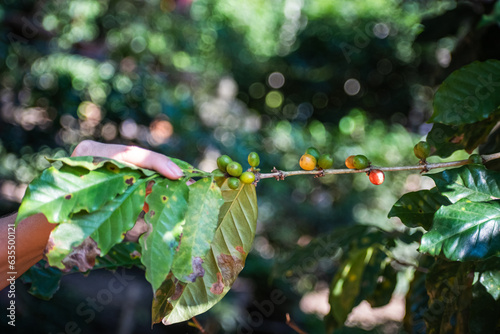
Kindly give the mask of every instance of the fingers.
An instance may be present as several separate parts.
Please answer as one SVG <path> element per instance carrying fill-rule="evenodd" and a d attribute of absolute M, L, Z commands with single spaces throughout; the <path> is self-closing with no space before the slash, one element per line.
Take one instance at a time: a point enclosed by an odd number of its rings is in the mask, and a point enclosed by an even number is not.
<path fill-rule="evenodd" d="M 183 176 L 182 170 L 165 155 L 150 151 L 139 147 L 111 144 L 104 144 L 88 140 L 81 142 L 75 149 L 71 156 L 94 156 L 105 157 L 130 163 L 142 168 L 151 169 L 156 171 L 169 179 L 177 179 Z"/>

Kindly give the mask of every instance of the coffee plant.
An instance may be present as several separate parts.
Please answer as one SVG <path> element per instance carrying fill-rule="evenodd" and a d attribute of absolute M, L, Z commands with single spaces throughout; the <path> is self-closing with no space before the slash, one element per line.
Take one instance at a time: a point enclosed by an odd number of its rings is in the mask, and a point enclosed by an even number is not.
<path fill-rule="evenodd" d="M 341 228 L 312 240 L 307 246 L 299 248 L 286 262 L 276 264 L 276 273 L 292 275 L 294 265 L 317 253 L 318 246 L 327 251 L 323 256 L 338 261 L 339 265 L 330 285 L 329 301 L 331 308 L 325 319 L 327 333 L 341 328 L 354 307 L 364 300 L 376 307 L 388 304 L 396 287 L 398 271 L 409 266 L 415 270 L 406 297 L 407 308 L 404 323 L 406 331 L 418 333 L 491 333 L 500 330 L 500 176 L 494 160 L 500 158 L 493 130 L 500 119 L 500 60 L 471 63 L 454 72 L 442 84 L 434 96 L 433 126 L 426 140 L 415 145 L 416 164 L 411 166 L 374 166 L 365 155 L 348 156 L 344 164 L 349 168 L 331 169 L 334 164 L 332 157 L 311 147 L 300 158 L 301 171 L 283 171 L 275 168 L 269 173 L 261 173 L 258 167 L 260 159 L 256 151 L 249 154 L 247 170 L 227 156 L 218 158 L 218 169 L 210 173 L 197 169 L 185 162 L 173 159 L 184 172 L 184 178 L 175 181 L 166 179 L 155 172 L 114 160 L 97 157 L 52 158 L 53 165 L 31 182 L 19 210 L 17 222 L 36 213 L 43 213 L 51 223 L 57 224 L 50 237 L 45 260 L 31 268 L 22 278 L 31 285 L 31 293 L 48 299 L 58 288 L 63 273 L 104 268 L 113 270 L 120 266 L 137 266 L 143 268 L 154 292 L 152 307 L 152 323 L 171 324 L 187 320 L 208 310 L 225 296 L 243 268 L 256 232 L 257 212 L 256 185 L 266 179 L 282 180 L 293 175 L 313 175 L 321 178 L 333 174 L 366 173 L 374 185 L 385 181 L 385 173 L 406 170 L 419 171 L 433 179 L 435 188 L 406 193 L 388 211 L 388 217 L 398 217 L 407 228 L 402 231 L 385 231 L 372 226 L 358 225 Z M 125 233 L 134 226 L 142 210 L 148 228 L 137 243 L 123 242 Z M 434 163 L 426 161 L 430 154 L 444 159 L 460 149 L 472 153 L 482 144 L 482 155 L 472 154 L 468 160 Z M 410 263 L 395 256 L 393 250 L 401 243 L 418 245 L 419 257 Z"/>

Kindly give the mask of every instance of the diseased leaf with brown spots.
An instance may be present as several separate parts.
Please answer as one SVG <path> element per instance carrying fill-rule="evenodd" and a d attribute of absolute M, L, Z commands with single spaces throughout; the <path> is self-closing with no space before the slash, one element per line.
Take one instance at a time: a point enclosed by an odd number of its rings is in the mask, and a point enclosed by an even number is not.
<path fill-rule="evenodd" d="M 174 309 L 161 315 L 153 311 L 153 322 L 163 316 L 163 323 L 178 323 L 189 319 L 206 311 L 222 299 L 231 287 L 238 274 L 243 268 L 247 255 L 250 250 L 255 234 L 257 218 L 257 203 L 254 185 L 245 185 L 236 190 L 229 189 L 226 182 L 222 188 L 222 194 L 224 201 L 219 214 L 219 223 L 209 251 L 204 260 L 203 266 L 205 270 L 205 276 L 197 278 L 195 282 L 186 285 L 182 294 L 178 300 L 169 299 Z"/>
<path fill-rule="evenodd" d="M 218 213 L 223 202 L 220 188 L 209 178 L 204 178 L 189 186 L 189 199 L 185 221 L 182 232 L 182 243 L 180 243 L 179 250 L 175 253 L 172 266 L 172 272 L 174 276 L 185 283 L 194 282 L 196 278 L 203 275 L 203 269 L 200 268 L 202 260 L 210 248 L 210 245 L 214 237 L 216 229 L 218 225 Z"/>
<path fill-rule="evenodd" d="M 76 247 L 90 237 L 95 241 L 102 257 L 116 244 L 122 241 L 125 233 L 133 227 L 142 208 L 144 201 L 146 179 L 139 179 L 136 183 L 131 186 L 122 194 L 107 203 L 100 209 L 94 212 L 90 213 L 84 211 L 72 215 L 70 219 L 66 222 L 58 225 L 52 232 L 50 236 L 50 247 L 48 247 L 46 256 L 50 265 L 55 266 L 61 269 L 68 267 L 67 260 L 60 262 Z M 82 272 L 91 269 L 86 267 L 83 269 L 79 266 Z"/>
<path fill-rule="evenodd" d="M 159 181 L 153 186 L 151 194 L 145 199 L 149 205 L 150 211 L 145 215 L 145 219 L 149 226 L 149 231 L 143 234 L 139 239 L 142 249 L 142 254 L 141 261 L 146 267 L 146 278 L 152 285 L 154 292 L 160 287 L 170 271 L 173 262 L 175 251 L 179 244 L 180 236 L 183 230 L 189 194 L 188 188 L 185 182 L 165 179 Z"/>
<path fill-rule="evenodd" d="M 16 224 L 23 219 L 38 213 L 43 213 L 51 223 L 62 223 L 68 221 L 72 215 L 83 210 L 88 213 L 92 213 L 98 210 L 118 195 L 124 193 L 140 176 L 140 172 L 124 169 L 117 173 L 112 172 L 104 168 L 91 171 L 85 169 L 65 165 L 60 169 L 51 167 L 43 171 L 41 175 L 30 183 L 22 202 L 16 220 Z"/>

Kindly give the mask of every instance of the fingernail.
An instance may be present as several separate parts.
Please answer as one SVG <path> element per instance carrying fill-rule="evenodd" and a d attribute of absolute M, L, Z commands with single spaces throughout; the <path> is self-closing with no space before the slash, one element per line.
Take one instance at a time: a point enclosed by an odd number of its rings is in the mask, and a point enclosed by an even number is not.
<path fill-rule="evenodd" d="M 184 175 L 183 172 L 174 162 L 170 161 L 167 163 L 167 167 L 175 177 L 179 178 L 183 176 Z"/>

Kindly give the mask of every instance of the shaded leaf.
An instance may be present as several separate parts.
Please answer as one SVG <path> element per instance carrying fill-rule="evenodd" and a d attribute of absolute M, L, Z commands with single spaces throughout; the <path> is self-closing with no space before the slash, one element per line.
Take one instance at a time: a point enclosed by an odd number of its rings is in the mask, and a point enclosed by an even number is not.
<path fill-rule="evenodd" d="M 491 256 L 498 256 L 500 253 L 500 203 L 496 202 L 478 203 L 466 201 L 462 201 L 451 205 L 442 207 L 437 211 L 435 215 L 432 229 L 422 237 L 421 245 L 419 249 L 422 252 L 426 252 L 433 256 L 444 255 L 447 259 L 460 261 L 471 260 L 484 259 Z"/>
<path fill-rule="evenodd" d="M 145 216 L 145 220 L 150 226 L 149 231 L 144 234 L 138 239 L 142 247 L 142 253 L 141 262 L 146 266 L 146 279 L 152 284 L 153 292 L 157 290 L 166 278 L 170 271 L 173 261 L 175 251 L 179 244 L 185 219 L 186 212 L 188 205 L 189 190 L 187 185 L 181 181 L 174 181 L 166 179 L 162 179 L 153 185 L 152 192 L 146 199 L 149 206 L 149 211 Z"/>
<path fill-rule="evenodd" d="M 169 294 L 160 290 L 156 292 L 160 297 L 154 302 L 160 305 L 171 302 L 172 312 L 164 314 L 158 314 L 159 308 L 153 309 L 153 321 L 162 317 L 165 324 L 181 322 L 206 311 L 222 299 L 229 290 L 244 265 L 246 257 L 251 248 L 255 233 L 257 218 L 257 203 L 254 185 L 247 185 L 241 186 L 236 190 L 229 189 L 226 182 L 222 189 L 222 194 L 224 201 L 219 214 L 219 223 L 210 249 L 203 263 L 206 275 L 197 278 L 195 282 L 185 285 L 180 282 L 176 283 L 176 293 L 165 302 L 164 298 L 168 298 Z M 165 310 L 171 307 L 164 307 Z"/>
<path fill-rule="evenodd" d="M 439 123 L 434 123 L 432 128 L 427 137 L 428 142 L 434 149 L 433 154 L 445 158 L 449 156 L 458 150 L 466 150 L 469 154 L 481 144 L 487 140 L 489 134 L 500 118 L 499 112 L 496 112 L 487 119 L 476 123 L 457 126 L 453 126 Z"/>
<path fill-rule="evenodd" d="M 496 60 L 488 60 L 484 62 L 474 62 L 455 71 L 446 78 L 437 91 L 434 98 L 434 112 L 429 122 L 435 122 L 452 125 L 458 125 L 478 122 L 487 118 L 500 106 L 500 61 Z"/>
<path fill-rule="evenodd" d="M 425 333 L 426 327 L 424 319 L 425 312 L 427 311 L 429 298 L 425 286 L 426 274 L 420 271 L 415 271 L 410 286 L 408 293 L 406 295 L 405 305 L 406 311 L 403 323 L 404 328 L 407 333 Z M 433 257 L 427 256 L 421 256 L 419 262 L 419 266 L 427 268 L 431 266 L 435 261 Z"/>
<path fill-rule="evenodd" d="M 459 168 L 449 169 L 442 172 L 426 175 L 433 179 L 442 195 L 446 196 L 453 204 L 463 199 L 477 202 L 490 200 L 500 198 L 500 172 L 492 171 L 487 169 L 480 165 L 466 165 Z"/>
<path fill-rule="evenodd" d="M 305 265 L 309 268 L 322 259 L 326 258 L 331 259 L 338 258 L 343 254 L 348 253 L 351 249 L 360 248 L 364 248 L 376 243 L 384 245 L 388 242 L 389 235 L 373 226 L 365 225 L 352 225 L 354 226 L 343 227 L 334 229 L 330 232 L 322 235 L 313 239 L 310 243 L 303 247 L 297 247 L 288 257 L 278 260 L 273 269 L 273 276 L 283 276 L 290 277 L 293 275 L 302 275 L 305 270 Z"/>
<path fill-rule="evenodd" d="M 50 300 L 60 287 L 60 281 L 64 273 L 60 270 L 58 268 L 50 267 L 45 260 L 41 260 L 30 268 L 21 276 L 21 280 L 25 283 L 32 284 L 27 292 L 37 297 L 46 300 Z"/>
<path fill-rule="evenodd" d="M 141 248 L 139 244 L 134 242 L 123 242 L 117 244 L 110 249 L 108 253 L 104 256 L 100 256 L 96 258 L 96 262 L 93 270 L 102 269 L 115 270 L 121 267 L 125 267 L 129 268 L 133 266 L 143 267 L 140 260 L 141 254 Z"/>
<path fill-rule="evenodd" d="M 471 273 L 473 266 L 471 263 L 450 262 L 443 260 L 439 260 L 433 265 L 427 275 L 425 284 L 429 298 L 429 306 L 424 316 L 427 327 L 426 333 L 432 334 L 449 333 L 468 333 L 468 317 L 471 305 L 472 295 L 472 285 L 474 277 Z"/>
<path fill-rule="evenodd" d="M 500 300 L 495 300 L 484 285 L 476 283 L 472 288 L 472 299 L 467 327 L 468 331 L 467 333 L 474 334 L 494 333 L 498 333 L 500 325 L 498 321 L 498 316 L 500 313 Z M 498 280 L 497 285 L 498 287 Z"/>
<path fill-rule="evenodd" d="M 428 231 L 432 225 L 433 218 L 436 211 L 443 205 L 448 205 L 452 203 L 445 197 L 440 194 L 436 187 L 430 190 L 422 190 L 405 194 L 395 203 L 388 215 L 388 217 L 399 217 L 404 225 L 411 228 L 418 227 L 422 227 Z"/>
<path fill-rule="evenodd" d="M 184 282 L 193 282 L 198 277 L 203 276 L 204 272 L 202 265 L 205 256 L 210 248 L 218 223 L 218 213 L 224 201 L 221 194 L 220 188 L 213 182 L 211 178 L 204 178 L 189 186 L 189 201 L 182 234 L 182 239 L 178 251 L 174 256 L 172 267 L 172 273 L 178 279 Z"/>
<path fill-rule="evenodd" d="M 370 295 L 365 295 L 367 296 L 366 300 L 369 302 L 372 307 L 380 307 L 388 304 L 392 297 L 394 291 L 397 284 L 397 276 L 398 272 L 386 261 L 378 259 L 380 261 L 378 265 L 382 267 L 382 272 L 380 272 L 380 267 L 377 272 L 378 278 L 371 275 L 368 278 L 365 272 L 364 278 L 371 279 L 375 279 L 376 286 Z"/>
<path fill-rule="evenodd" d="M 60 223 L 69 220 L 71 214 L 84 210 L 91 213 L 97 210 L 114 198 L 125 191 L 139 179 L 140 173 L 130 170 L 120 170 L 116 172 L 103 169 L 88 171 L 78 167 L 66 166 L 60 170 L 51 167 L 43 171 L 41 175 L 30 183 L 22 202 L 16 220 L 16 224 L 23 219 L 37 213 L 43 213 L 51 223 Z"/>
<path fill-rule="evenodd" d="M 144 203 L 146 179 L 140 179 L 131 186 L 121 195 L 117 196 L 97 211 L 90 213 L 84 211 L 74 214 L 69 221 L 59 224 L 52 232 L 50 236 L 50 247 L 46 255 L 50 265 L 63 269 L 64 265 L 61 261 L 77 246 L 84 242 L 90 235 L 96 243 L 96 245 L 100 250 L 99 254 L 104 255 L 116 244 L 122 241 L 125 233 L 133 227 Z M 88 249 L 82 249 L 83 253 Z"/>

